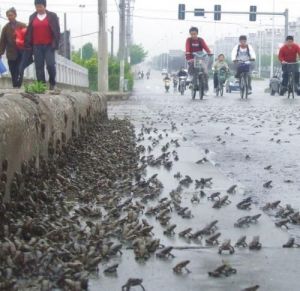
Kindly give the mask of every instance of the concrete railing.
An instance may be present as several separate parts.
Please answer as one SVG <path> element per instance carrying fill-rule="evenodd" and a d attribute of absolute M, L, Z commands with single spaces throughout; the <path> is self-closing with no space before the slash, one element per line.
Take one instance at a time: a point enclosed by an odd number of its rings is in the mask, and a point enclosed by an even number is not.
<path fill-rule="evenodd" d="M 87 69 L 71 61 L 57 54 L 56 55 L 57 82 L 59 83 L 83 88 L 88 88 L 89 86 L 88 73 Z M 27 68 L 24 74 L 25 79 L 31 79 L 35 80 L 36 78 L 34 65 L 33 64 Z M 8 67 L 6 58 L 3 55 L 4 64 Z"/>
<path fill-rule="evenodd" d="M 43 167 L 56 158 L 72 137 L 79 135 L 98 120 L 107 118 L 107 104 L 106 97 L 97 93 L 90 94 L 81 92 L 63 91 L 58 95 L 31 95 L 25 94 L 20 90 L 9 89 L 0 91 L 0 198 L 0 203 L 3 196 L 5 201 L 9 201 L 14 192 L 15 187 L 21 187 L 21 182 L 25 174 L 34 167 L 43 169 Z"/>

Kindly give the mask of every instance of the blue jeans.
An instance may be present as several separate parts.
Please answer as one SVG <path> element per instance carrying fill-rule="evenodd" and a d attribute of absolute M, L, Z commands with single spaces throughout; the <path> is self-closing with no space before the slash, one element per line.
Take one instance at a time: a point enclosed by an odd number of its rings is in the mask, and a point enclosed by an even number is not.
<path fill-rule="evenodd" d="M 55 55 L 55 51 L 52 47 L 51 45 L 34 45 L 33 48 L 33 52 L 36 71 L 36 76 L 38 81 L 45 83 L 46 83 L 45 72 L 44 68 L 46 62 L 47 69 L 49 76 L 49 81 L 50 85 L 54 86 L 56 83 L 56 76 Z"/>

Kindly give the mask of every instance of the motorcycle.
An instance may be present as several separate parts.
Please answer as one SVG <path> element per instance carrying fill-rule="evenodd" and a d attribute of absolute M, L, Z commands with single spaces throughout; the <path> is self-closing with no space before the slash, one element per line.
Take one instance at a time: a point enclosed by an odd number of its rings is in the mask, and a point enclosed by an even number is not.
<path fill-rule="evenodd" d="M 173 79 L 173 84 L 174 92 L 178 91 L 177 90 L 178 84 L 178 80 L 175 76 Z"/>
<path fill-rule="evenodd" d="M 170 79 L 167 79 L 163 82 L 165 82 L 165 89 L 166 93 L 168 93 L 170 88 Z"/>
<path fill-rule="evenodd" d="M 271 96 L 274 96 L 277 92 L 279 95 L 280 90 L 281 82 L 279 78 L 275 77 L 273 77 L 270 81 L 270 88 Z"/>
<path fill-rule="evenodd" d="M 179 90 L 182 96 L 183 95 L 184 95 L 186 89 L 186 85 L 187 77 L 183 76 L 179 77 Z"/>

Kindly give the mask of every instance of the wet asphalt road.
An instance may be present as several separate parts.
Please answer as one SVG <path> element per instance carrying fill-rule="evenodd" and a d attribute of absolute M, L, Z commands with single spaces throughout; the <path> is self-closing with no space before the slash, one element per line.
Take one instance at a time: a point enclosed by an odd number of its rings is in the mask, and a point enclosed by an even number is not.
<path fill-rule="evenodd" d="M 137 81 L 135 94 L 128 101 L 114 102 L 110 103 L 109 111 L 110 117 L 127 117 L 134 123 L 138 134 L 142 125 L 158 129 L 157 135 L 162 134 L 164 138 L 151 154 L 158 156 L 162 145 L 174 139 L 179 139 L 180 147 L 170 149 L 178 152 L 179 159 L 168 172 L 165 168 L 149 168 L 146 173 L 150 176 L 155 173 L 164 184 L 164 192 L 161 197 L 169 197 L 169 193 L 178 186 L 178 181 L 172 176 L 179 171 L 184 175 L 189 175 L 194 179 L 213 177 L 213 183 L 210 188 L 203 189 L 207 195 L 219 191 L 223 197 L 231 184 L 238 184 L 238 190 L 236 194 L 229 197 L 232 203 L 219 209 L 212 208 L 212 202 L 203 197 L 198 205 L 192 205 L 190 200 L 195 190 L 193 186 L 185 189 L 183 194 L 182 203 L 190 208 L 194 217 L 190 219 L 183 219 L 173 212 L 171 223 L 177 225 L 174 236 L 168 237 L 163 234 L 163 229 L 154 218 L 147 218 L 155 228 L 155 233 L 165 245 L 188 248 L 183 250 L 173 250 L 174 259 L 162 260 L 152 257 L 147 262 L 137 262 L 130 251 L 125 250 L 123 256 L 116 259 L 120 266 L 116 277 L 105 276 L 100 273 L 99 278 L 93 278 L 91 290 L 119 290 L 129 277 L 143 278 L 143 285 L 147 291 L 166 290 L 223 290 L 234 291 L 258 284 L 262 287 L 258 290 L 300 290 L 299 277 L 300 249 L 283 249 L 282 245 L 292 236 L 300 240 L 300 227 L 291 225 L 289 230 L 275 228 L 273 213 L 264 214 L 260 208 L 267 202 L 281 200 L 281 205 L 290 204 L 296 209 L 300 208 L 299 190 L 300 186 L 299 164 L 300 158 L 299 148 L 300 140 L 300 99 L 290 100 L 278 96 L 272 97 L 263 92 L 267 84 L 261 81 L 253 84 L 254 92 L 248 100 L 240 100 L 238 93 L 227 94 L 223 97 L 216 97 L 211 93 L 202 101 L 198 100 L 192 101 L 188 91 L 185 96 L 180 96 L 176 93 L 164 93 L 161 77 L 157 74 L 150 80 Z M 255 235 L 259 235 L 263 248 L 259 251 L 251 251 L 247 249 L 236 249 L 235 254 L 231 255 L 225 253 L 219 256 L 217 247 L 207 247 L 204 241 L 198 242 L 178 238 L 178 232 L 190 226 L 195 232 L 216 218 L 219 222 L 218 232 L 221 232 L 221 242 L 225 239 L 231 239 L 233 245 L 241 235 L 247 235 L 247 243 Z M 237 269 L 237 274 L 226 278 L 211 279 L 207 274 L 221 264 L 223 260 Z M 233 227 L 234 222 L 239 218 L 246 215 L 253 215 L 259 213 L 263 214 L 258 223 L 242 229 Z M 187 259 L 191 261 L 189 265 L 190 274 L 175 275 L 171 269 L 179 262 Z M 235 205 L 244 198 L 249 196 L 253 197 L 255 203 L 250 211 L 238 210 Z M 209 162 L 200 165 L 195 162 L 206 156 Z M 264 188 L 263 184 L 272 179 L 272 188 Z M 141 143 L 146 146 L 150 145 L 149 136 Z M 270 171 L 263 169 L 272 164 Z M 130 290 L 141 290 L 137 287 Z"/>

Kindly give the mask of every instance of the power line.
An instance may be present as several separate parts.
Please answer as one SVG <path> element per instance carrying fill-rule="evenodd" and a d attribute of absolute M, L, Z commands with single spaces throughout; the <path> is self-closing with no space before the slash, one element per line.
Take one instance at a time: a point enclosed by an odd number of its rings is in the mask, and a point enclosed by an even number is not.
<path fill-rule="evenodd" d="M 88 36 L 96 34 L 98 34 L 99 31 L 95 31 L 97 32 L 93 32 L 85 34 L 75 36 L 71 37 L 72 39 L 77 38 Z"/>
<path fill-rule="evenodd" d="M 246 26 L 250 28 L 255 28 L 258 26 L 250 26 L 246 24 L 242 24 L 239 22 L 223 22 L 225 21 L 219 22 L 207 20 L 185 20 L 185 22 L 189 22 L 194 23 L 196 22 L 201 23 L 205 23 L 220 24 L 237 25 L 241 25 Z M 155 17 L 153 17 L 141 15 L 133 15 L 134 18 L 144 19 L 147 20 L 155 20 L 170 21 L 174 21 L 178 22 L 178 19 L 176 18 Z M 264 24 L 264 26 L 268 26 L 272 27 L 272 25 L 270 24 Z M 282 27 L 284 25 L 277 25 L 278 27 Z"/>

